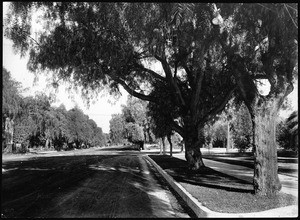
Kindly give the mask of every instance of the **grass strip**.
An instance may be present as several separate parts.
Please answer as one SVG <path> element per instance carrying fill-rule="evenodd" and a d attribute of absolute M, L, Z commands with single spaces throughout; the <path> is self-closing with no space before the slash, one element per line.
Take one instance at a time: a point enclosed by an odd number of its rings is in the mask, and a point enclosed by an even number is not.
<path fill-rule="evenodd" d="M 269 196 L 263 196 L 255 195 L 252 184 L 246 181 L 241 180 L 223 173 L 217 171 L 207 167 L 197 171 L 189 170 L 187 162 L 178 158 L 171 157 L 167 155 L 149 155 L 155 162 L 178 182 L 201 203 L 212 211 L 227 213 L 243 213 L 258 212 L 281 207 L 297 204 L 297 198 L 294 196 L 280 192 L 276 195 L 268 197 Z"/>

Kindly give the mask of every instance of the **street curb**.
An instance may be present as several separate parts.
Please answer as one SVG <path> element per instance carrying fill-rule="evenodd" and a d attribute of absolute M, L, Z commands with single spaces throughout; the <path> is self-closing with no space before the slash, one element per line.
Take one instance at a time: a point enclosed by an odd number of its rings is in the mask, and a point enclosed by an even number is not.
<path fill-rule="evenodd" d="M 195 213 L 199 217 L 223 217 L 227 218 L 232 217 L 238 218 L 245 217 L 298 217 L 298 206 L 296 205 L 289 206 L 273 209 L 268 210 L 260 212 L 244 213 L 222 213 L 213 211 L 204 206 L 194 197 L 182 186 L 177 182 L 153 160 L 147 155 L 142 157 L 144 157 L 152 164 L 165 179 L 170 185 L 181 197 L 187 204 Z"/>

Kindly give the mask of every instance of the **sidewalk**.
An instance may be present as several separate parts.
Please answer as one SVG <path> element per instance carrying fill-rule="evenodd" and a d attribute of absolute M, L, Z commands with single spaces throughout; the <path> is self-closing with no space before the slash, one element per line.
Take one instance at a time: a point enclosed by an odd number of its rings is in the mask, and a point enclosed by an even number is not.
<path fill-rule="evenodd" d="M 217 212 L 207 206 L 207 204 L 202 204 L 201 200 L 202 196 L 198 193 L 200 195 L 194 195 L 192 191 L 188 191 L 182 184 L 182 180 L 179 180 L 182 174 L 178 173 L 173 173 L 176 169 L 174 171 L 174 162 L 170 163 L 170 162 L 164 163 L 165 160 L 155 161 L 147 155 L 145 157 L 158 171 L 170 185 L 181 197 L 195 213 L 199 217 L 225 217 L 229 218 L 268 217 L 298 217 L 298 178 L 282 175 L 278 175 L 283 185 L 282 192 L 296 196 L 297 200 L 296 205 L 290 205 L 282 207 L 268 209 L 263 211 L 243 213 L 245 212 L 237 213 L 231 213 L 228 208 L 228 212 Z M 243 182 L 243 188 L 251 188 L 253 175 L 253 169 L 237 165 L 214 161 L 208 159 L 204 159 L 205 166 L 224 174 L 248 183 Z M 184 153 L 175 153 L 172 158 L 181 160 L 176 162 L 176 167 L 182 167 L 183 165 L 180 161 L 186 161 L 185 158 Z M 209 181 L 209 178 L 215 178 L 207 176 L 207 177 L 201 175 L 201 179 L 200 182 L 205 183 L 205 181 Z M 189 180 L 195 180 L 199 177 L 193 177 L 190 179 Z M 236 180 L 232 180 L 235 188 Z M 166 164 L 171 164 L 170 168 Z M 184 185 L 188 182 L 183 181 Z M 194 187 L 197 191 L 197 186 Z M 213 182 L 217 180 L 212 179 Z"/>
<path fill-rule="evenodd" d="M 203 159 L 204 164 L 209 167 L 213 169 L 226 174 L 246 181 L 250 183 L 252 183 L 253 179 L 253 169 L 243 166 L 235 165 L 212 160 L 208 159 Z M 282 192 L 293 195 L 297 197 L 298 197 L 298 178 L 285 175 L 279 174 L 279 178 L 282 184 Z M 181 159 L 185 160 L 185 156 L 183 152 L 179 154 L 174 154 L 173 156 L 178 158 Z"/>

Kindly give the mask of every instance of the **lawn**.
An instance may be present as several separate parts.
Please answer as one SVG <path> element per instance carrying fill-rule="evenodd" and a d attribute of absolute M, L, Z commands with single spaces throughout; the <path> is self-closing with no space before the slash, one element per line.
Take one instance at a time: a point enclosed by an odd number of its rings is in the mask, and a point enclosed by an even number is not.
<path fill-rule="evenodd" d="M 201 202 L 201 203 L 212 211 L 228 213 L 244 213 L 257 212 L 297 204 L 297 198 L 294 196 L 280 192 L 276 195 L 271 197 L 261 196 L 255 195 L 254 193 L 252 184 L 228 175 L 224 174 L 207 167 L 199 171 L 188 170 L 186 161 L 166 155 L 149 155 L 152 159 L 187 190 L 192 195 Z"/>

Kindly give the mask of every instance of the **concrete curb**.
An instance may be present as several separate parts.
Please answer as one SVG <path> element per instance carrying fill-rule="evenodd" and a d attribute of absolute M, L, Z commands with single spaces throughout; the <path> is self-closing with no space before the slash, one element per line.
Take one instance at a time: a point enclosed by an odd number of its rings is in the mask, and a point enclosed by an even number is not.
<path fill-rule="evenodd" d="M 298 217 L 298 206 L 296 205 L 289 206 L 268 210 L 260 212 L 246 213 L 222 213 L 213 211 L 204 206 L 195 198 L 183 187 L 177 182 L 154 161 L 147 155 L 143 156 L 152 164 L 165 179 L 170 185 L 181 197 L 187 204 L 195 213 L 199 217 L 221 217 L 228 218 L 233 217 L 237 218 L 250 217 Z"/>

